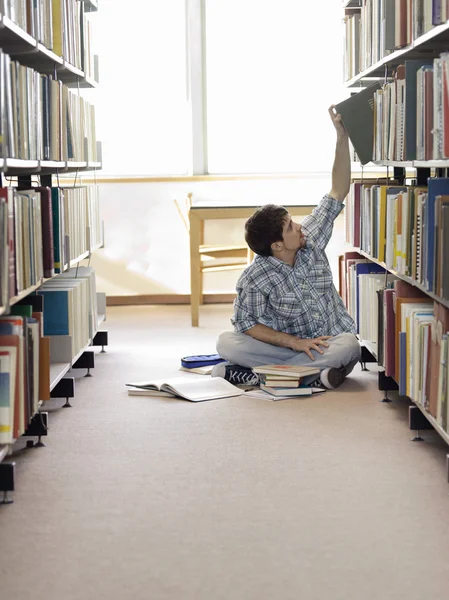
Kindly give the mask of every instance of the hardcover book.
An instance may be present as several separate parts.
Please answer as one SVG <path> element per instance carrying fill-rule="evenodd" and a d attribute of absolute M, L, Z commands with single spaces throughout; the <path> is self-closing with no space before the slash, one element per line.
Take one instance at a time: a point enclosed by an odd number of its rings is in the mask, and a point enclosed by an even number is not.
<path fill-rule="evenodd" d="M 371 161 L 373 156 L 374 108 L 374 96 L 377 90 L 383 89 L 380 83 L 376 82 L 345 100 L 335 105 L 336 112 L 341 115 L 344 126 L 352 143 L 362 165 L 364 165 Z"/>

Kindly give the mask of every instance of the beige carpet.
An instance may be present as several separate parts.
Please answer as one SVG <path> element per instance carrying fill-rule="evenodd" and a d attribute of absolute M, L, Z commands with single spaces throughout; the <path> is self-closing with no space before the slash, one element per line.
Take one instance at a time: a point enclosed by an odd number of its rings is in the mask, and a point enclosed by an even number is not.
<path fill-rule="evenodd" d="M 181 355 L 213 352 L 217 333 L 228 326 L 230 306 L 204 306 L 199 330 L 190 327 L 188 306 L 115 308 L 108 311 L 109 346 L 106 354 L 98 354 L 92 378 L 77 377 L 77 393 L 71 409 L 61 409 L 62 400 L 49 403 L 50 429 L 45 448 L 17 450 L 15 504 L 0 507 L 0 596 L 2 600 L 325 600 L 423 600 L 446 600 L 449 596 L 449 486 L 446 479 L 445 459 L 448 448 L 434 432 L 424 432 L 426 443 L 414 444 L 407 423 L 407 403 L 380 404 L 374 368 L 368 373 L 356 372 L 340 390 L 309 398 L 276 402 L 238 398 L 194 404 L 185 401 L 128 397 L 123 384 L 128 380 L 176 374 Z"/>

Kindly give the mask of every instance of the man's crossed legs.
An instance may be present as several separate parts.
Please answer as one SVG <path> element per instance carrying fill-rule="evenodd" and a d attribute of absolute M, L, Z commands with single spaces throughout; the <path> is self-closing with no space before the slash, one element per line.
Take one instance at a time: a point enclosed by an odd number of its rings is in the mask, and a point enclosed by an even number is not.
<path fill-rule="evenodd" d="M 361 350 L 360 345 L 355 335 L 351 333 L 342 333 L 327 340 L 329 347 L 321 347 L 323 354 L 311 349 L 315 360 L 312 360 L 305 352 L 297 352 L 288 348 L 280 347 L 259 341 L 246 334 L 226 331 L 219 335 L 217 343 L 217 351 L 221 357 L 233 364 L 249 368 L 269 364 L 286 364 L 308 366 L 320 369 L 320 376 L 321 382 L 325 387 L 334 388 L 341 384 L 344 379 L 352 370 L 361 357 Z M 224 374 L 223 364 L 215 368 L 212 375 Z M 308 385 L 317 379 L 315 375 L 304 378 L 304 384 Z"/>

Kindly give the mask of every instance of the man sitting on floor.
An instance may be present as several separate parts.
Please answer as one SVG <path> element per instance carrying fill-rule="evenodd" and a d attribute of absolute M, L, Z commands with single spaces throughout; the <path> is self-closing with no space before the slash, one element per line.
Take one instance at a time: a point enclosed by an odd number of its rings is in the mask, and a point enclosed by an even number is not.
<path fill-rule="evenodd" d="M 332 174 L 332 189 L 301 224 L 294 223 L 285 207 L 270 204 L 259 208 L 245 223 L 245 238 L 249 246 L 256 254 L 253 263 L 244 270 L 237 283 L 237 297 L 234 304 L 234 314 L 231 320 L 235 330 L 223 332 L 217 341 L 217 351 L 227 362 L 215 366 L 211 376 L 222 376 L 234 383 L 257 383 L 258 378 L 250 368 L 266 364 L 284 364 L 312 366 L 320 369 L 320 384 L 329 389 L 337 388 L 361 358 L 361 349 L 355 334 L 356 328 L 333 284 L 332 273 L 324 250 L 331 237 L 335 218 L 340 214 L 350 186 L 350 162 L 348 137 L 341 120 L 331 106 L 329 113 L 337 133 L 336 151 Z M 310 384 L 317 376 L 309 376 L 303 383 Z"/>

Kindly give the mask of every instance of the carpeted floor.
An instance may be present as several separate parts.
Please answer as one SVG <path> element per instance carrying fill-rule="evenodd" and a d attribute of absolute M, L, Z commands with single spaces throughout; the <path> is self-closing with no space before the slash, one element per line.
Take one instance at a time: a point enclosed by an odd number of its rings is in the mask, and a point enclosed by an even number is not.
<path fill-rule="evenodd" d="M 229 323 L 230 306 L 202 307 L 201 328 L 191 329 L 189 306 L 117 308 L 108 310 L 109 347 L 106 354 L 97 354 L 92 379 L 78 372 L 72 409 L 61 409 L 62 400 L 53 400 L 48 405 L 50 429 L 45 448 L 27 449 L 20 443 L 15 454 L 17 489 L 12 506 L 0 506 L 0 596 L 2 600 L 133 600 L 446 600 L 449 596 L 449 488 L 445 466 L 448 449 L 435 432 L 423 432 L 426 443 L 412 443 L 407 421 L 407 402 L 400 400 L 383 405 L 373 365 L 368 373 L 357 372 L 338 390 L 309 398 L 274 402 L 241 397 L 202 403 L 126 396 L 125 381 L 177 375 L 180 356 L 214 352 L 214 339 Z"/>

